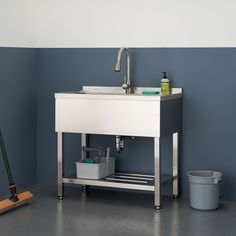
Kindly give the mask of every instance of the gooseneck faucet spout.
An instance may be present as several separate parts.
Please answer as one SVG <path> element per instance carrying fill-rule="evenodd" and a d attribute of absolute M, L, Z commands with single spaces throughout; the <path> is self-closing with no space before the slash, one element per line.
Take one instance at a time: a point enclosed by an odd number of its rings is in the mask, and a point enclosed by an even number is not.
<path fill-rule="evenodd" d="M 123 51 L 127 52 L 126 53 L 126 77 L 124 77 L 124 81 L 122 85 L 122 88 L 125 89 L 126 93 L 130 94 L 131 92 L 131 71 L 130 67 L 131 61 L 130 52 L 129 54 L 128 48 L 124 47 L 121 47 L 118 52 L 117 61 L 115 66 L 115 70 L 116 72 L 120 72 L 121 68 L 121 59 Z"/>

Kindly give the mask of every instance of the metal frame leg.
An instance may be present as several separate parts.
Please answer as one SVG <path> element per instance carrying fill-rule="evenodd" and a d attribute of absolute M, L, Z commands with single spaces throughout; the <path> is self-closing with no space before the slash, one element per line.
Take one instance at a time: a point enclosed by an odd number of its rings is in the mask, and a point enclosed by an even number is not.
<path fill-rule="evenodd" d="M 59 200 L 62 200 L 64 195 L 64 190 L 63 177 L 64 173 L 63 162 L 63 134 L 62 132 L 58 132 L 57 135 L 57 150 L 58 168 L 58 196 Z"/>
<path fill-rule="evenodd" d="M 87 147 L 88 143 L 88 137 L 86 133 L 82 133 L 81 136 L 81 150 L 82 154 L 81 152 L 82 159 L 83 161 L 86 157 L 86 153 L 84 151 L 83 153 L 82 147 Z"/>
<path fill-rule="evenodd" d="M 155 184 L 154 188 L 155 200 L 155 208 L 159 210 L 161 207 L 161 151 L 160 142 L 160 138 L 156 137 L 154 139 L 154 168 Z"/>
<path fill-rule="evenodd" d="M 81 156 L 83 161 L 87 156 L 86 157 L 87 153 L 82 150 L 83 147 L 87 147 L 88 145 L 88 135 L 86 133 L 82 133 L 81 136 L 81 153 L 82 151 Z M 87 189 L 87 185 L 82 185 L 82 190 L 84 193 Z"/>
<path fill-rule="evenodd" d="M 177 132 L 175 133 L 173 133 L 173 165 L 173 173 L 172 171 L 173 177 L 173 195 L 176 199 L 178 197 L 179 193 L 179 173 L 178 166 L 179 150 L 178 151 L 179 143 L 179 133 Z"/>

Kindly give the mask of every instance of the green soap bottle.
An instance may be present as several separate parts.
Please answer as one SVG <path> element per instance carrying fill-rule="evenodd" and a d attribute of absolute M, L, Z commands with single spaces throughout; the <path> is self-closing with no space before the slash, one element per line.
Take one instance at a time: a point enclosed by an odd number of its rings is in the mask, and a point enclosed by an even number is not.
<path fill-rule="evenodd" d="M 163 95 L 167 95 L 171 93 L 170 81 L 167 75 L 167 72 L 162 72 L 163 76 L 161 80 L 160 86 L 161 88 L 161 94 Z"/>

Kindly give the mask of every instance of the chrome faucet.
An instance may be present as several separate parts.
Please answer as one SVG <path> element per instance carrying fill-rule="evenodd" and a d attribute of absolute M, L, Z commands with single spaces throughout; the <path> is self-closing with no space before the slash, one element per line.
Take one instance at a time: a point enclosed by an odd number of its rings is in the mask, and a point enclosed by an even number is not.
<path fill-rule="evenodd" d="M 130 67 L 131 61 L 130 54 L 127 47 L 123 47 L 119 49 L 118 54 L 117 61 L 115 66 L 115 70 L 116 72 L 120 72 L 121 68 L 121 60 L 122 52 L 125 51 L 126 53 L 126 76 L 124 76 L 124 81 L 122 85 L 122 88 L 127 92 L 125 93 L 130 94 L 132 92 L 131 89 L 131 71 Z"/>

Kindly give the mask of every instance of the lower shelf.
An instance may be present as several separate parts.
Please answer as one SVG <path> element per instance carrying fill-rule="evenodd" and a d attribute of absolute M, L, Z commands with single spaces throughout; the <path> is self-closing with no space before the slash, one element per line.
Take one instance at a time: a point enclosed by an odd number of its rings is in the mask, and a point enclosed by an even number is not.
<path fill-rule="evenodd" d="M 63 178 L 63 183 L 66 184 L 73 184 L 86 185 L 97 186 L 115 188 L 130 189 L 139 190 L 150 191 L 154 191 L 154 176 L 152 175 L 135 174 L 127 173 L 118 173 L 114 174 L 99 180 L 88 179 L 84 179 L 73 177 Z M 161 179 L 161 184 L 166 184 L 172 182 L 173 178 L 172 176 L 168 175 L 163 175 Z"/>

